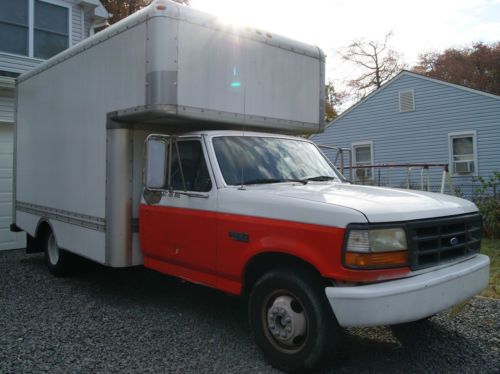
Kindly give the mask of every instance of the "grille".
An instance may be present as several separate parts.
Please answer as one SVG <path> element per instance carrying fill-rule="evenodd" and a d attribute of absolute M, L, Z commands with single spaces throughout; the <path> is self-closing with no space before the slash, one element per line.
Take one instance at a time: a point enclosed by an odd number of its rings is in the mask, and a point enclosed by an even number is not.
<path fill-rule="evenodd" d="M 482 221 L 480 214 L 467 215 L 409 222 L 407 226 L 408 230 L 410 250 L 410 269 L 415 270 L 430 267 L 458 259 L 462 257 L 466 257 L 479 252 L 481 243 Z"/>

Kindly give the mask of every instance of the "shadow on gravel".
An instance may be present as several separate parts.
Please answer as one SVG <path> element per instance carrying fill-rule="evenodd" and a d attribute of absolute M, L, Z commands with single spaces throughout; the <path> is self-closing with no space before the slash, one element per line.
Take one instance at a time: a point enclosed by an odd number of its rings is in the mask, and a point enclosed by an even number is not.
<path fill-rule="evenodd" d="M 231 296 L 205 286 L 193 284 L 140 266 L 124 268 L 110 268 L 85 259 L 78 259 L 77 269 L 70 277 L 60 278 L 64 283 L 69 284 L 80 292 L 84 292 L 100 303 L 116 308 L 129 307 L 160 309 L 166 308 L 181 313 L 189 314 L 210 315 L 214 318 L 220 318 L 220 321 L 213 321 L 222 325 L 226 322 L 225 318 L 229 312 L 242 328 L 246 328 L 246 307 L 245 302 L 242 298 Z M 37 268 L 37 271 L 46 271 L 43 256 L 31 256 L 20 261 Z"/>
<path fill-rule="evenodd" d="M 371 373 L 375 372 L 396 373 L 422 373 L 437 372 L 456 373 L 469 372 L 471 364 L 481 372 L 481 364 L 483 352 L 472 342 L 457 333 L 448 329 L 431 320 L 420 322 L 402 325 L 372 328 L 353 328 L 347 329 L 342 345 L 337 355 L 331 359 L 323 373 L 335 373 L 360 372 Z"/>
<path fill-rule="evenodd" d="M 195 371 L 193 365 L 201 365 L 211 372 L 273 372 L 271 368 L 262 362 L 262 357 L 253 345 L 247 321 L 246 299 L 230 296 L 209 288 L 192 284 L 140 267 L 120 269 L 107 268 L 88 261 L 81 262 L 75 275 L 69 278 L 52 278 L 44 266 L 43 256 L 36 255 L 19 259 L 20 264 L 45 286 L 50 299 L 56 299 L 60 293 L 69 293 L 70 300 L 63 306 L 69 315 L 74 312 L 74 304 L 78 304 L 78 319 L 79 329 L 68 328 L 68 335 L 85 331 L 82 325 L 98 320 L 103 333 L 93 327 L 91 339 L 102 339 L 99 351 L 109 350 L 113 343 L 119 347 L 129 346 L 127 354 L 133 356 L 137 342 L 141 342 L 143 353 L 141 357 L 121 359 L 121 367 L 131 370 L 145 367 L 143 362 L 159 361 L 163 368 L 183 364 L 178 370 L 190 372 Z M 425 322 L 399 326 L 359 329 L 347 329 L 343 342 L 337 354 L 330 361 L 323 373 L 368 373 L 463 372 L 481 368 L 485 360 L 484 352 L 454 328 L 444 313 Z M 128 324 L 134 323 L 136 331 L 127 325 L 120 336 L 109 335 L 107 331 L 114 331 Z M 167 347 L 170 356 L 158 356 L 158 346 Z"/>

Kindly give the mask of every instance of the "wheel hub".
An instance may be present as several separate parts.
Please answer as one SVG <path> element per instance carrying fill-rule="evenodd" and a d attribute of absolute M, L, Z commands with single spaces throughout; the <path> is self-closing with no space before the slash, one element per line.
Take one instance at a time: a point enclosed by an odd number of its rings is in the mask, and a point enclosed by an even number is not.
<path fill-rule="evenodd" d="M 267 312 L 267 316 L 268 328 L 274 338 L 280 342 L 288 346 L 294 346 L 298 344 L 299 338 L 304 337 L 306 333 L 307 327 L 306 317 L 300 304 L 295 300 L 292 297 L 283 295 L 276 298 L 273 303 L 269 308 Z"/>

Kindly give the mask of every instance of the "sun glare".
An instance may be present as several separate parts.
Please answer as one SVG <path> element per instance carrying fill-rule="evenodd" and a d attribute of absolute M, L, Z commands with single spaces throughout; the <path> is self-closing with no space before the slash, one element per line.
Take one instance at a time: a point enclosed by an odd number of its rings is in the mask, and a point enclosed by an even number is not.
<path fill-rule="evenodd" d="M 193 7 L 214 15 L 221 21 L 221 23 L 235 27 L 240 27 L 257 26 L 260 10 L 254 6 L 250 6 L 248 2 L 225 0 L 216 0 L 208 2 L 203 0 L 195 0 L 191 2 Z"/>

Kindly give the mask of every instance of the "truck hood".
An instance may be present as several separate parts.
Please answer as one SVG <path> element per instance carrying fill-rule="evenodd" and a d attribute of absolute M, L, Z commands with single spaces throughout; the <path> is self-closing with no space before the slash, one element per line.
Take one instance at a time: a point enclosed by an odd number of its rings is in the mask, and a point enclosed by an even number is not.
<path fill-rule="evenodd" d="M 312 183 L 306 185 L 290 184 L 276 184 L 256 187 L 270 193 L 290 198 L 306 200 L 350 208 L 358 211 L 365 215 L 369 222 L 380 222 L 405 221 L 463 214 L 477 212 L 477 207 L 470 201 L 443 194 L 400 189 L 354 185 L 345 183 Z"/>

